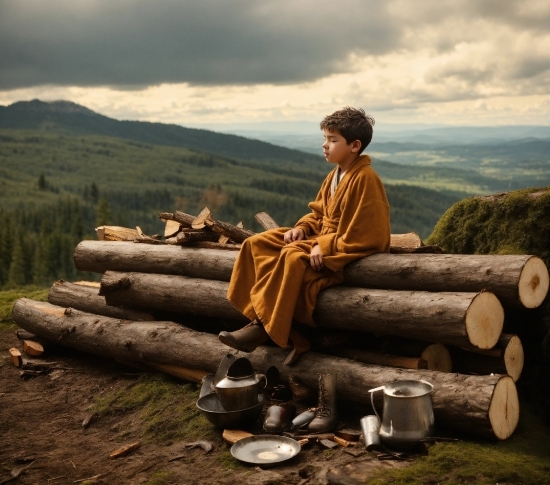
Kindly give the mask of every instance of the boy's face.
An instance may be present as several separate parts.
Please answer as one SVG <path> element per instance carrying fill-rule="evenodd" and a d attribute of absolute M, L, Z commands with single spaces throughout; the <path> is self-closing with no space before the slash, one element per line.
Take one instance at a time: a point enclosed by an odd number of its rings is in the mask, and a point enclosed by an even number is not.
<path fill-rule="evenodd" d="M 360 148 L 360 143 L 358 140 L 349 144 L 347 142 L 345 138 L 337 131 L 330 131 L 324 128 L 324 142 L 322 146 L 325 159 L 330 163 L 346 164 L 350 160 L 354 160 L 357 156 L 358 149 L 357 144 L 358 142 Z"/>

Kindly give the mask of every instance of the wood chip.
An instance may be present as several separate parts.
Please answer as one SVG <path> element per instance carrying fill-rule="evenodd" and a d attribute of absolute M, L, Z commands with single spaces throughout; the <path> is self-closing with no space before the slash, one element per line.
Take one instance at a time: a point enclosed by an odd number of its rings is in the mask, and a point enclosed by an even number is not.
<path fill-rule="evenodd" d="M 127 455 L 128 454 L 137 449 L 141 446 L 141 441 L 138 441 L 131 444 L 122 447 L 116 450 L 110 454 L 110 459 L 116 458 Z"/>
<path fill-rule="evenodd" d="M 23 340 L 23 349 L 28 355 L 35 356 L 40 356 L 44 353 L 44 349 L 42 345 L 39 343 L 35 341 L 31 340 Z"/>
<path fill-rule="evenodd" d="M 325 447 L 331 449 L 333 449 L 339 446 L 337 443 L 331 440 L 326 439 L 323 439 L 319 440 L 319 443 Z"/>
<path fill-rule="evenodd" d="M 250 433 L 245 431 L 239 430 L 233 430 L 225 429 L 223 432 L 222 437 L 226 442 L 232 445 L 234 444 L 241 439 L 252 436 L 254 435 Z"/>

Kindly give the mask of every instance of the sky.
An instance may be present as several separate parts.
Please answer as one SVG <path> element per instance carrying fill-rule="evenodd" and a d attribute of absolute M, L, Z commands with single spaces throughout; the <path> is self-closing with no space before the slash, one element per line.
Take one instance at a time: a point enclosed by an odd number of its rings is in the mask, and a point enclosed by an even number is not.
<path fill-rule="evenodd" d="M 546 0 L 120 0 L 0 0 L 0 106 L 31 99 L 73 101 L 109 117 L 204 127 L 246 124 L 316 122 L 343 106 L 363 107 L 380 124 L 515 125 L 550 125 L 550 2 Z"/>

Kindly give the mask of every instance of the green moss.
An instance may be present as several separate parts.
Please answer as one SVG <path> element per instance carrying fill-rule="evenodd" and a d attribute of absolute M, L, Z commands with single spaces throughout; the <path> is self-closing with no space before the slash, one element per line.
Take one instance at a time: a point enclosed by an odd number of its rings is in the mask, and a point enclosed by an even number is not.
<path fill-rule="evenodd" d="M 368 481 L 368 485 L 397 484 L 434 484 L 449 485 L 469 483 L 493 485 L 497 483 L 510 485 L 518 484 L 542 485 L 547 483 L 550 472 L 550 444 L 547 439 L 548 429 L 538 419 L 528 412 L 523 412 L 520 423 L 514 435 L 508 440 L 496 443 L 467 441 L 455 443 L 440 443 L 430 448 L 429 455 L 414 461 L 409 467 L 391 471 L 385 471 Z"/>
<path fill-rule="evenodd" d="M 217 431 L 202 415 L 196 407 L 195 403 L 198 397 L 198 392 L 194 384 L 181 384 L 175 381 L 171 377 L 159 374 L 148 374 L 141 376 L 137 383 L 130 388 L 119 391 L 111 395 L 100 397 L 95 400 L 91 411 L 97 413 L 99 417 L 121 414 L 134 411 L 139 411 L 140 427 L 141 438 L 146 441 L 159 442 L 182 439 L 190 440 L 195 439 L 216 439 Z M 122 428 L 118 431 L 125 432 Z"/>
<path fill-rule="evenodd" d="M 173 482 L 170 481 L 172 476 L 171 472 L 165 471 L 156 471 L 147 481 L 144 485 L 166 485 Z"/>
<path fill-rule="evenodd" d="M 39 301 L 47 301 L 48 289 L 41 288 L 36 286 L 25 286 L 3 291 L 0 292 L 0 331 L 6 331 L 15 329 L 17 326 L 11 318 L 13 305 L 19 298 L 27 298 Z"/>
<path fill-rule="evenodd" d="M 550 187 L 544 188 L 533 188 L 485 197 L 468 198 L 453 205 L 441 218 L 425 243 L 429 244 L 437 244 L 450 253 L 469 254 L 533 254 L 539 256 L 550 267 Z"/>

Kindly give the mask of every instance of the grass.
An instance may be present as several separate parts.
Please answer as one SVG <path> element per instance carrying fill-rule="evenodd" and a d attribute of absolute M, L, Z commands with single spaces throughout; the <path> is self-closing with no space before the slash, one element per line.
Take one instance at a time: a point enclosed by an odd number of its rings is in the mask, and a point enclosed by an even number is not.
<path fill-rule="evenodd" d="M 13 305 L 19 299 L 23 297 L 39 301 L 47 301 L 48 289 L 35 286 L 25 286 L 3 291 L 0 291 L 0 331 L 12 330 L 18 326 L 13 321 L 11 317 Z"/>
<path fill-rule="evenodd" d="M 416 460 L 410 467 L 385 472 L 367 481 L 369 485 L 391 484 L 396 485 L 423 485 L 430 484 L 453 485 L 457 484 L 502 485 L 542 485 L 550 483 L 550 443 L 547 438 L 550 429 L 541 424 L 535 416 L 524 410 L 518 427 L 514 435 L 508 440 L 496 443 L 477 441 L 463 441 L 456 443 L 440 443 L 430 448 L 428 456 Z"/>

